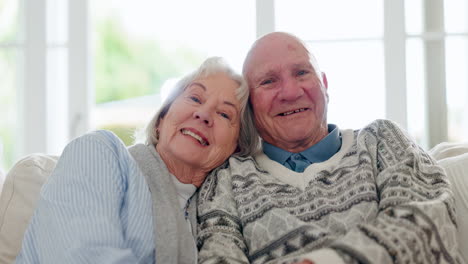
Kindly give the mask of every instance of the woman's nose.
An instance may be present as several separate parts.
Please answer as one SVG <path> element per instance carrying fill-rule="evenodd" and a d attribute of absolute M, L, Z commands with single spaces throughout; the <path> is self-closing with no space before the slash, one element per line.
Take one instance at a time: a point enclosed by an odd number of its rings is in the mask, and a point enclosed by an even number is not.
<path fill-rule="evenodd" d="M 213 122 L 212 116 L 206 111 L 200 110 L 194 112 L 194 118 L 199 120 L 208 126 L 212 126 Z"/>

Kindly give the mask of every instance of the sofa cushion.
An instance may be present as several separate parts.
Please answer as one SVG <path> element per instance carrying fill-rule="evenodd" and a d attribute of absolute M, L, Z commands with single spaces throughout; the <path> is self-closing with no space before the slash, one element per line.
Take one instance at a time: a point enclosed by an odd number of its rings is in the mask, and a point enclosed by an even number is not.
<path fill-rule="evenodd" d="M 455 205 L 457 212 L 459 252 L 467 264 L 468 262 L 468 221 L 464 220 L 468 218 L 468 174 L 465 172 L 468 171 L 468 142 L 462 143 L 455 143 L 443 142 L 432 148 L 429 152 L 439 163 L 444 168 L 451 183 L 455 199 Z"/>
<path fill-rule="evenodd" d="M 34 210 L 39 194 L 42 185 L 55 167 L 58 158 L 54 156 L 39 154 L 32 154 L 17 162 L 7 175 L 4 184 L 3 189 L 0 195 L 0 263 L 12 263 L 20 250 L 23 236 Z"/>
<path fill-rule="evenodd" d="M 451 157 L 457 156 L 466 153 L 468 153 L 468 142 L 464 143 L 443 142 L 437 145 L 430 150 L 429 149 L 429 154 L 431 154 L 436 160 L 440 160 Z"/>
<path fill-rule="evenodd" d="M 457 213 L 458 225 L 458 234 L 459 251 L 463 258 L 468 264 L 468 221 L 465 220 L 468 219 L 468 173 L 467 175 L 468 167 L 468 152 L 463 154 L 454 156 L 439 160 L 440 165 L 444 168 L 451 183 L 455 199 L 455 205 Z"/>

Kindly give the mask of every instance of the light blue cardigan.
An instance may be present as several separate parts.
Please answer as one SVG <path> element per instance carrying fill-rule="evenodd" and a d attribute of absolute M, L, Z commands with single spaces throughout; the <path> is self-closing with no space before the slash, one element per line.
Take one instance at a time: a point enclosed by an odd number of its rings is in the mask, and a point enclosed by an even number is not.
<path fill-rule="evenodd" d="M 54 172 L 42 188 L 38 205 L 25 235 L 21 251 L 15 263 L 194 263 L 196 259 L 193 239 L 184 217 L 179 208 L 176 191 L 166 167 L 152 146 L 136 145 L 127 150 L 123 143 L 113 133 L 106 131 L 97 131 L 85 135 L 72 141 L 65 149 Z M 189 211 L 193 227 L 195 222 L 194 200 Z"/>

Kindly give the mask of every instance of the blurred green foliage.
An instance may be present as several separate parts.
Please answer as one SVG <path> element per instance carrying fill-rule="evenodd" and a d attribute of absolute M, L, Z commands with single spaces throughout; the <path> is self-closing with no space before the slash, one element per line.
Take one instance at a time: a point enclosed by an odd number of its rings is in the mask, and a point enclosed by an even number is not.
<path fill-rule="evenodd" d="M 17 39 L 18 35 L 18 29 L 20 25 L 19 21 L 18 12 L 18 4 L 11 1 L 8 4 L 8 1 L 4 1 L 0 0 L 0 17 L 5 18 L 9 18 L 6 20 L 0 21 L 5 24 L 0 24 L 0 43 L 6 43 L 13 42 Z"/>
<path fill-rule="evenodd" d="M 0 138 L 2 142 L 3 145 L 0 151 L 4 151 L 1 153 L 3 161 L 4 164 L 0 164 L 0 169 L 9 169 L 14 162 L 15 147 L 17 147 L 12 143 L 17 141 L 16 140 L 16 135 L 13 133 L 15 132 L 10 126 L 8 127 L 9 128 L 5 127 L 0 128 Z"/>
<path fill-rule="evenodd" d="M 188 71 L 192 70 L 202 62 L 204 56 L 187 46 L 178 46 L 174 44 L 151 39 L 135 38 L 128 34 L 119 23 L 119 18 L 108 16 L 99 21 L 96 28 L 94 66 L 95 64 L 95 100 L 96 104 L 127 99 L 157 93 L 167 79 L 180 77 Z M 115 124 L 102 124 L 98 128 L 113 131 L 128 146 L 134 143 L 133 135 L 136 128 L 130 125 L 120 124 L 117 115 Z M 165 50 L 164 45 L 172 47 Z"/>
<path fill-rule="evenodd" d="M 111 131 L 115 133 L 123 142 L 126 146 L 128 146 L 133 145 L 134 141 L 134 136 L 135 130 L 136 128 L 131 126 L 115 125 L 110 125 L 106 126 L 102 126 L 101 129 L 103 129 Z"/>
<path fill-rule="evenodd" d="M 93 24 L 95 34 L 93 38 L 95 42 L 93 51 L 95 100 L 96 104 L 158 93 L 160 88 L 167 79 L 179 77 L 201 63 L 205 56 L 189 47 L 186 43 L 180 45 L 152 38 L 146 39 L 133 36 L 125 31 L 123 26 L 119 24 L 120 18 L 111 15 L 102 17 Z M 0 51 L 0 70 L 2 70 L 0 82 L 0 110 L 2 116 L 0 122 L 0 139 L 3 144 L 3 156 L 0 160 L 0 168 L 7 169 L 14 163 L 15 152 L 17 145 L 16 107 L 18 87 L 16 81 L 17 74 L 15 65 L 17 60 L 16 52 L 4 52 Z M 133 133 L 136 128 L 124 125 L 103 124 L 99 128 L 113 131 L 128 145 L 133 144 Z M 19 24 L 13 22 L 9 30 L 0 34 L 0 43 L 16 39 Z M 0 0 L 0 15 L 4 11 L 2 1 Z M 5 90 L 3 86 L 10 88 Z"/>
<path fill-rule="evenodd" d="M 158 93 L 160 88 L 167 79 L 179 77 L 188 71 L 193 69 L 202 62 L 203 56 L 187 46 L 181 46 L 174 48 L 174 44 L 166 43 L 153 39 L 148 39 L 136 38 L 125 32 L 119 22 L 118 18 L 110 16 L 104 19 L 97 24 L 97 28 L 94 63 L 95 63 L 95 96 L 97 104 L 105 102 L 120 100 L 151 94 Z M 172 46 L 170 50 L 166 50 L 163 44 Z"/>
<path fill-rule="evenodd" d="M 19 125 L 17 117 L 17 100 L 18 92 L 17 71 L 18 49 L 8 49 L 4 50 L 0 49 L 0 144 L 2 145 L 0 148 L 0 169 L 8 169 L 15 162 L 16 152 L 18 148 L 18 133 Z"/>

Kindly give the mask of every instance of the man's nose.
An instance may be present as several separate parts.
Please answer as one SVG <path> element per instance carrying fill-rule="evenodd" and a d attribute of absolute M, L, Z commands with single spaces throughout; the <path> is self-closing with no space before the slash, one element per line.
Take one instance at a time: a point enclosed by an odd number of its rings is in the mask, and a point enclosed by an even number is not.
<path fill-rule="evenodd" d="M 300 98 L 304 93 L 303 87 L 302 87 L 298 81 L 293 79 L 294 78 L 290 78 L 283 81 L 279 96 L 280 99 L 286 101 L 294 101 Z"/>
<path fill-rule="evenodd" d="M 195 111 L 193 115 L 195 119 L 196 119 L 202 122 L 208 126 L 212 126 L 213 122 L 213 120 L 212 116 L 207 110 L 203 109 L 198 109 L 200 110 Z"/>

